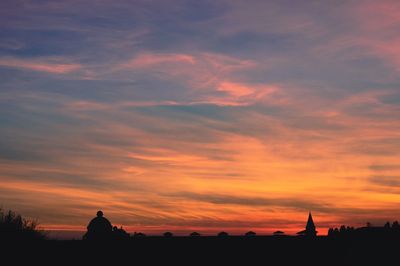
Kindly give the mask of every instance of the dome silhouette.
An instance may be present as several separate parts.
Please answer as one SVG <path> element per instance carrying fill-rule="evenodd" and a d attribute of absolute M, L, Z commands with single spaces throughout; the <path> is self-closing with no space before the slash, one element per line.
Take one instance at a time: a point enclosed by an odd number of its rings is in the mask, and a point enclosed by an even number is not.
<path fill-rule="evenodd" d="M 113 231 L 113 227 L 109 220 L 107 218 L 103 217 L 103 213 L 102 211 L 98 211 L 95 218 L 92 219 L 89 223 L 87 227 L 87 232 L 83 237 L 83 239 L 90 240 L 101 240 L 110 239 L 112 236 Z"/>

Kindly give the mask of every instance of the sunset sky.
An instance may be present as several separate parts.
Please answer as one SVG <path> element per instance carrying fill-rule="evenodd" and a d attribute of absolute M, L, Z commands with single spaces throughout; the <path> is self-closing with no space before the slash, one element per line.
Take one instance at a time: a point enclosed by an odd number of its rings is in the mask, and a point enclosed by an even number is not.
<path fill-rule="evenodd" d="M 91 1 L 1 0 L 0 5 L 0 206 L 39 220 L 43 229 L 82 231 L 100 208 L 114 225 L 122 225 L 130 232 L 139 231 L 149 234 L 158 234 L 167 230 L 181 234 L 198 231 L 204 234 L 213 234 L 223 230 L 236 235 L 251 230 L 263 235 L 279 230 L 292 234 L 303 229 L 310 210 L 320 234 L 326 234 L 327 228 L 342 225 L 362 226 L 367 222 L 377 225 L 400 219 L 400 1 L 349 0 L 345 1 L 237 1 L 225 0 Z"/>

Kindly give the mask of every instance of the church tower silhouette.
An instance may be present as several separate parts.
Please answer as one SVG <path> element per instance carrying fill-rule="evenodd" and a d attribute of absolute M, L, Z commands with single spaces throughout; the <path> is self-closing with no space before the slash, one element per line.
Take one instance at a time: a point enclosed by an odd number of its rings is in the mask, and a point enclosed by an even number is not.
<path fill-rule="evenodd" d="M 305 235 L 309 237 L 315 237 L 317 234 L 316 228 L 314 223 L 313 220 L 311 212 L 309 212 L 309 215 L 308 220 L 306 226 Z"/>
<path fill-rule="evenodd" d="M 317 233 L 316 229 L 312 216 L 311 212 L 309 212 L 309 214 L 305 230 L 301 231 L 297 233 L 298 235 L 303 236 L 309 237 L 311 238 L 316 237 Z"/>

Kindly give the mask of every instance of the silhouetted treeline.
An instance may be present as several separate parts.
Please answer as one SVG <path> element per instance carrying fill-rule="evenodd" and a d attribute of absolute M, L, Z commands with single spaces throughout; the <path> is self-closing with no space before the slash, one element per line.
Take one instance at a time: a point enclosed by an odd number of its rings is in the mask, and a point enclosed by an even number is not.
<path fill-rule="evenodd" d="M 191 265 L 194 261 L 202 265 L 207 265 L 211 262 L 224 265 L 256 265 L 261 264 L 268 265 L 396 265 L 392 263 L 398 258 L 398 243 L 400 239 L 400 230 L 398 222 L 390 223 L 380 227 L 369 225 L 365 227 L 357 228 L 343 226 L 330 229 L 328 237 L 316 235 L 317 231 L 310 215 L 305 230 L 301 231 L 299 236 L 290 236 L 281 231 L 277 231 L 271 236 L 262 236 L 250 231 L 240 236 L 232 236 L 223 231 L 213 236 L 202 236 L 196 231 L 185 237 L 175 237 L 173 233 L 168 231 L 162 235 L 146 237 L 143 233 L 135 233 L 131 236 L 120 227 L 113 226 L 103 215 L 101 211 L 87 225 L 88 230 L 84 238 L 90 241 L 66 241 L 58 240 L 38 241 L 33 245 L 26 245 L 21 241 L 1 241 L 8 240 L 44 239 L 43 233 L 37 229 L 37 223 L 32 220 L 25 219 L 11 211 L 6 212 L 0 211 L 0 241 L 2 254 L 8 255 L 13 252 L 17 254 L 13 259 L 16 265 L 22 265 L 23 260 L 27 259 L 29 264 L 37 265 L 43 265 L 43 260 L 48 260 L 53 264 L 61 261 L 66 264 L 75 264 L 84 260 L 90 261 L 90 265 L 108 261 L 110 265 L 120 265 L 133 261 L 139 265 L 158 265 L 161 257 L 163 264 L 170 265 Z M 109 241 L 125 239 L 130 241 Z"/>
<path fill-rule="evenodd" d="M 392 224 L 388 222 L 383 226 L 373 226 L 369 223 L 364 227 L 356 228 L 348 226 L 343 225 L 338 228 L 330 228 L 328 231 L 328 237 L 333 238 L 341 238 L 360 237 L 364 238 L 369 237 L 400 237 L 400 226 L 398 221 L 394 221 Z"/>
<path fill-rule="evenodd" d="M 17 240 L 38 240 L 45 239 L 45 235 L 43 231 L 37 229 L 38 224 L 35 220 L 23 218 L 21 215 L 14 212 L 10 210 L 6 211 L 0 209 L 0 241 Z"/>

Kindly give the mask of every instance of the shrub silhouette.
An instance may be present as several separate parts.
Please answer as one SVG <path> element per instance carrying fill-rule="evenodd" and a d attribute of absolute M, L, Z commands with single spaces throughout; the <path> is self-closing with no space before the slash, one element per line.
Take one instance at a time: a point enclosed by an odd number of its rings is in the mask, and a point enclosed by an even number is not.
<path fill-rule="evenodd" d="M 134 232 L 133 237 L 136 238 L 146 237 L 146 235 L 144 233 L 140 232 Z"/>
<path fill-rule="evenodd" d="M 273 236 L 284 236 L 285 234 L 285 232 L 278 230 L 279 231 L 275 231 L 273 234 Z"/>
<path fill-rule="evenodd" d="M 0 240 L 38 240 L 45 239 L 45 235 L 44 232 L 37 229 L 38 223 L 37 221 L 31 219 L 27 219 L 23 218 L 20 214 L 15 213 L 15 212 L 10 210 L 5 212 L 0 208 Z"/>
<path fill-rule="evenodd" d="M 223 231 L 217 234 L 219 235 L 216 236 L 221 237 L 227 237 L 230 235 L 226 232 Z"/>
<path fill-rule="evenodd" d="M 113 232 L 113 239 L 116 240 L 126 240 L 130 238 L 130 237 L 129 233 L 126 232 L 122 227 L 122 225 L 119 229 L 117 226 L 114 226 L 113 229 L 112 234 Z"/>
<path fill-rule="evenodd" d="M 392 229 L 399 229 L 400 227 L 399 222 L 398 221 L 394 221 L 392 225 Z"/>
<path fill-rule="evenodd" d="M 249 231 L 245 233 L 245 236 L 250 237 L 256 236 L 256 233 L 252 231 Z"/>
<path fill-rule="evenodd" d="M 192 237 L 200 237 L 201 236 L 200 233 L 196 232 L 193 232 L 189 235 Z"/>
<path fill-rule="evenodd" d="M 164 235 L 164 237 L 173 237 L 173 234 L 170 232 L 166 232 L 162 235 Z"/>

